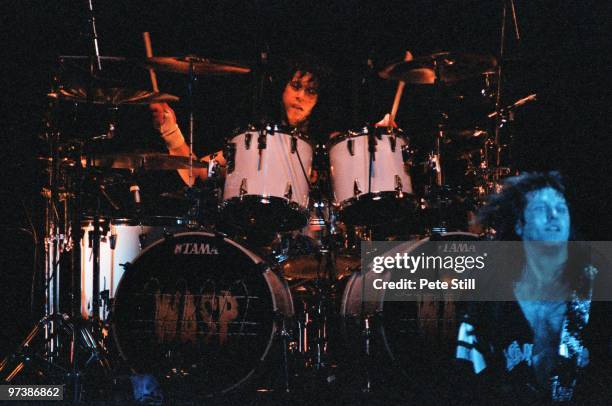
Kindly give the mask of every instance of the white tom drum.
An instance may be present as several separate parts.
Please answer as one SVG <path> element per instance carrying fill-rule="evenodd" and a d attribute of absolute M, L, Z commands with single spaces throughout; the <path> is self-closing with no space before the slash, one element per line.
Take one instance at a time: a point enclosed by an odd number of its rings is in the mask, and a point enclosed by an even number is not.
<path fill-rule="evenodd" d="M 114 298 L 118 285 L 124 273 L 124 269 L 122 265 L 136 258 L 142 250 L 161 238 L 166 233 L 173 233 L 186 230 L 182 219 L 174 217 L 150 217 L 145 220 L 139 221 L 127 219 L 102 220 L 100 226 L 101 237 L 100 246 L 100 258 L 99 291 L 101 295 L 100 319 L 107 320 L 111 308 L 110 300 Z M 83 317 L 87 318 L 92 316 L 93 287 L 93 233 L 94 229 L 92 220 L 82 222 L 83 237 L 81 241 L 81 312 Z"/>
<path fill-rule="evenodd" d="M 306 138 L 296 131 L 274 125 L 270 125 L 263 127 L 250 127 L 246 130 L 240 131 L 229 140 L 225 150 L 228 166 L 223 196 L 224 213 L 230 222 L 237 224 L 271 228 L 277 230 L 289 230 L 301 228 L 306 224 L 309 194 L 309 180 L 312 164 L 313 148 Z"/>
<path fill-rule="evenodd" d="M 414 214 L 414 205 L 412 182 L 407 168 L 411 157 L 408 140 L 400 130 L 389 131 L 385 128 L 365 127 L 355 131 L 350 131 L 331 140 L 329 148 L 330 168 L 334 204 L 340 207 L 342 220 L 350 224 L 369 225 L 381 224 L 403 219 Z"/>

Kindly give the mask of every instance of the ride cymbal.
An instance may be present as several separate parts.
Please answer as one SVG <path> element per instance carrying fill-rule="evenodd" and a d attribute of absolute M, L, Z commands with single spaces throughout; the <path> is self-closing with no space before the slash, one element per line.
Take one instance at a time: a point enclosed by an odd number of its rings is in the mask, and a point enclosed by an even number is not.
<path fill-rule="evenodd" d="M 481 74 L 492 72 L 497 65 L 496 59 L 492 56 L 475 54 L 456 53 L 446 52 L 436 53 L 416 58 L 410 61 L 401 61 L 390 65 L 379 72 L 379 76 L 384 79 L 395 80 L 400 80 L 412 84 L 433 84 L 437 81 L 444 83 L 452 83 L 480 75 Z"/>

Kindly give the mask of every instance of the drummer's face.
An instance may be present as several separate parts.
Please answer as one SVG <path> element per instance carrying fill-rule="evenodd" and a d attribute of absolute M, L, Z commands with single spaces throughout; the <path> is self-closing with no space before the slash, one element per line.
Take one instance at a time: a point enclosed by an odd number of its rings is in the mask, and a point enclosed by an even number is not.
<path fill-rule="evenodd" d="M 292 78 L 287 84 L 283 93 L 283 103 L 287 118 L 288 124 L 292 126 L 297 126 L 305 121 L 310 115 L 318 100 L 318 83 L 313 78 L 311 74 L 297 71 Z"/>

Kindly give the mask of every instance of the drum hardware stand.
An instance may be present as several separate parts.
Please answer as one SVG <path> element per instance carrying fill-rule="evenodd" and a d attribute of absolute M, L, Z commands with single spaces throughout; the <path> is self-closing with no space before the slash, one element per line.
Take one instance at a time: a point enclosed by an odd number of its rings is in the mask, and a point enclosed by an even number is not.
<path fill-rule="evenodd" d="M 363 345 L 364 345 L 362 349 L 363 351 L 362 355 L 365 366 L 364 370 L 365 374 L 365 381 L 363 381 L 363 385 L 361 388 L 361 393 L 370 393 L 373 391 L 370 371 L 371 349 L 371 343 L 372 333 L 370 325 L 370 318 L 367 316 L 365 316 L 362 321 L 362 329 Z M 365 284 L 365 280 L 362 289 L 362 312 L 364 306 L 363 297 Z"/>
<path fill-rule="evenodd" d="M 441 145 L 446 136 L 446 123 L 448 119 L 448 114 L 443 111 L 438 111 L 438 118 L 437 129 L 434 140 L 434 145 L 433 149 L 429 155 L 427 162 L 430 175 L 430 179 L 429 192 L 430 196 L 429 201 L 433 202 L 433 206 L 435 214 L 432 224 L 431 232 L 446 232 L 446 223 L 443 219 L 443 209 L 447 202 L 447 197 L 443 196 L 445 187 L 445 179 L 442 167 L 443 158 Z M 439 53 L 433 60 L 434 71 L 435 75 L 434 84 L 435 94 L 439 97 L 442 93 L 444 82 L 440 80 L 441 74 L 441 61 L 437 58 L 443 58 L 446 53 Z"/>
<path fill-rule="evenodd" d="M 45 315 L 31 331 L 16 352 L 4 359 L 0 365 L 0 376 L 5 383 L 10 383 L 34 363 L 39 364 L 39 368 L 34 367 L 39 376 L 45 376 L 44 369 L 53 370 L 63 375 L 62 381 L 72 384 L 70 398 L 74 401 L 80 401 L 82 393 L 82 370 L 79 366 L 79 349 L 84 349 L 89 355 L 84 364 L 86 366 L 93 362 L 98 363 L 107 376 L 110 371 L 110 364 L 103 349 L 94 335 L 97 331 L 96 326 L 91 326 L 80 317 L 81 241 L 80 217 L 83 180 L 81 162 L 81 154 L 75 154 L 74 161 L 75 174 L 73 178 L 66 182 L 67 190 L 64 203 L 64 235 L 59 231 L 57 205 L 59 193 L 59 131 L 47 136 L 51 152 L 51 166 L 49 170 L 49 185 L 43 193 L 48 194 L 45 223 L 45 274 L 46 298 Z M 71 253 L 71 262 L 72 280 L 70 316 L 60 313 L 59 304 L 59 248 L 60 240 L 64 243 L 63 248 Z M 91 79 L 88 93 L 89 105 L 93 106 L 93 95 L 91 91 L 96 70 L 101 70 L 101 66 L 92 0 L 88 0 L 89 21 L 91 25 L 91 37 L 93 41 L 93 52 L 90 58 Z M 94 323 L 99 321 L 99 282 L 99 215 L 97 210 L 94 219 L 94 280 L 93 315 Z M 68 363 L 66 368 L 58 366 L 60 349 L 67 349 Z M 69 190 L 74 190 L 72 208 L 69 204 Z M 43 337 L 43 344 L 40 349 L 35 341 L 39 337 Z M 111 138 L 115 131 L 113 126 L 105 138 Z M 61 340 L 60 333 L 65 335 L 68 342 Z M 78 187 L 71 189 L 76 183 Z"/>
<path fill-rule="evenodd" d="M 193 90 L 194 84 L 196 80 L 194 69 L 194 63 L 193 58 L 189 58 L 189 75 L 187 88 L 188 92 L 189 106 L 189 187 L 193 186 L 194 182 L 193 173 L 193 160 L 194 156 L 193 153 L 194 131 L 194 113 L 193 94 Z"/>
<path fill-rule="evenodd" d="M 99 364 L 107 375 L 110 370 L 110 365 L 104 349 L 100 346 L 96 326 L 83 320 L 80 315 L 80 250 L 81 234 L 79 212 L 83 181 L 80 158 L 80 153 L 75 155 L 75 177 L 66 177 L 66 189 L 80 191 L 59 193 L 59 155 L 56 137 L 50 139 L 52 154 L 51 167 L 49 173 L 49 186 L 42 191 L 47 199 L 45 226 L 45 273 L 46 296 L 45 315 L 32 329 L 17 350 L 0 364 L 0 376 L 4 382 L 10 383 L 28 368 L 33 368 L 39 376 L 55 376 L 60 382 L 69 382 L 72 386 L 71 400 L 78 401 L 82 394 L 82 381 L 83 371 L 80 366 L 79 351 L 84 350 L 87 354 L 84 366 L 94 363 Z M 71 252 L 72 286 L 70 316 L 60 312 L 59 295 L 59 256 L 60 252 Z M 99 214 L 94 215 L 94 230 L 93 235 L 94 257 L 97 261 L 99 279 Z M 99 298 L 94 295 L 93 316 L 94 322 L 99 321 Z M 60 226 L 60 214 L 57 209 L 57 202 L 63 202 L 64 225 Z M 68 356 L 68 365 L 60 365 L 60 352 L 63 348 Z M 36 341 L 42 337 L 42 347 Z M 70 189 L 78 183 L 80 188 Z M 97 289 L 99 296 L 99 283 Z"/>
<path fill-rule="evenodd" d="M 519 48 L 521 44 L 521 40 L 514 0 L 503 0 L 502 13 L 502 18 L 500 31 L 499 60 L 495 74 L 496 74 L 497 83 L 495 105 L 495 111 L 487 117 L 495 119 L 494 134 L 493 144 L 495 148 L 494 167 L 488 174 L 486 183 L 492 183 L 494 188 L 501 183 L 499 182 L 506 172 L 510 172 L 510 168 L 502 168 L 501 156 L 502 146 L 500 132 L 505 123 L 512 120 L 512 110 L 517 107 L 535 99 L 535 94 L 528 96 L 505 109 L 502 106 L 502 98 L 503 88 L 502 84 L 503 78 L 503 67 L 505 60 L 506 29 L 508 9 L 509 7 L 513 24 L 514 37 Z"/>

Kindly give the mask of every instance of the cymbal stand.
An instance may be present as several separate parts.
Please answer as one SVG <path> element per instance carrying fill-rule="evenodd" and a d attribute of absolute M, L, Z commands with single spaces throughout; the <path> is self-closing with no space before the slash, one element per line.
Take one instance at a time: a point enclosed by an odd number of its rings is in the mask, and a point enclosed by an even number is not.
<path fill-rule="evenodd" d="M 499 60 L 496 71 L 497 80 L 497 84 L 495 104 L 495 117 L 494 137 L 493 144 L 495 148 L 495 158 L 492 183 L 495 185 L 499 184 L 500 180 L 504 173 L 504 168 L 502 168 L 501 155 L 503 145 L 502 145 L 500 132 L 504 125 L 511 117 L 506 114 L 502 105 L 503 95 L 503 69 L 505 62 L 505 49 L 506 39 L 507 19 L 508 9 L 510 9 L 511 16 L 513 24 L 514 37 L 518 46 L 521 44 L 521 40 L 514 0 L 504 0 L 502 8 L 502 18 L 500 31 Z"/>
<path fill-rule="evenodd" d="M 430 186 L 430 196 L 429 201 L 433 203 L 435 213 L 431 229 L 432 232 L 445 232 L 447 225 L 444 219 L 444 210 L 448 197 L 444 196 L 445 186 L 445 178 L 442 165 L 443 159 L 442 148 L 442 144 L 446 135 L 446 123 L 449 116 L 441 108 L 438 112 L 438 120 L 433 149 L 429 156 L 428 163 L 428 172 L 434 176 L 433 182 Z M 445 53 L 440 53 L 433 58 L 433 63 L 435 76 L 434 85 L 433 83 L 435 93 L 438 99 L 439 104 L 440 102 L 444 84 L 440 79 L 443 60 Z"/>
<path fill-rule="evenodd" d="M 191 229 L 196 229 L 199 227 L 200 197 L 200 190 L 194 186 L 195 182 L 193 169 L 194 149 L 194 127 L 195 123 L 194 114 L 194 105 L 193 96 L 194 86 L 197 79 L 195 75 L 193 58 L 189 58 L 189 74 L 187 88 L 189 108 L 189 183 L 186 189 L 186 195 L 190 204 L 187 215 L 187 227 Z"/>
<path fill-rule="evenodd" d="M 60 177 L 60 158 L 59 147 L 60 133 L 54 128 L 49 118 L 46 123 L 47 130 L 45 134 L 45 140 L 49 147 L 49 160 L 47 165 L 48 183 L 42 193 L 45 198 L 45 273 L 44 283 L 45 289 L 44 317 L 48 317 L 53 314 L 60 312 L 60 286 L 59 279 L 60 253 L 67 249 L 68 221 L 61 222 L 62 218 L 60 212 L 64 214 L 64 221 L 68 195 L 60 194 L 58 185 Z M 47 323 L 45 327 L 45 338 L 47 342 L 47 350 L 52 358 L 55 353 L 59 343 L 55 334 L 55 323 Z"/>

